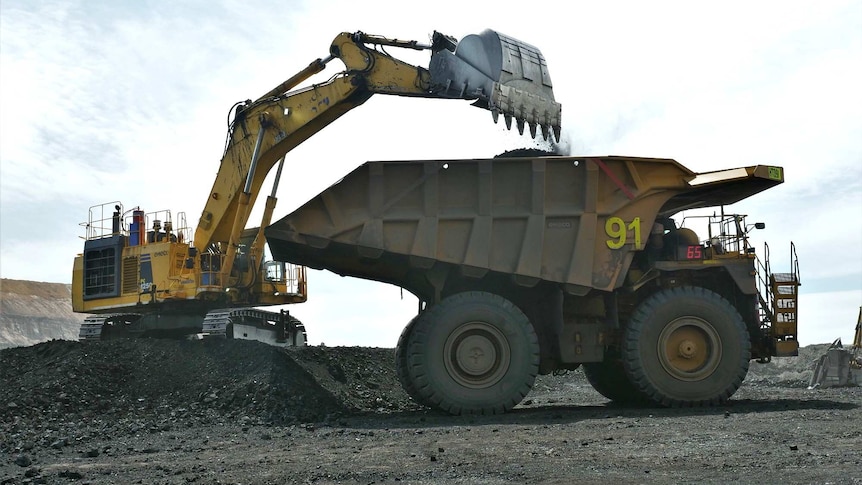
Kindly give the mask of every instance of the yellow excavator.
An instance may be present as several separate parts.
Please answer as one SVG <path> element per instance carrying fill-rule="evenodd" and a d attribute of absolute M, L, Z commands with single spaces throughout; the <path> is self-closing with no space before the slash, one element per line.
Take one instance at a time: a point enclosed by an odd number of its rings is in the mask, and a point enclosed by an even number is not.
<path fill-rule="evenodd" d="M 862 386 L 862 306 L 860 308 L 855 330 L 853 343 L 849 349 L 843 347 L 840 337 L 829 346 L 826 353 L 816 361 L 813 374 L 809 384 L 809 389 L 831 387 L 854 386 Z"/>
<path fill-rule="evenodd" d="M 278 345 L 304 345 L 304 325 L 286 311 L 267 312 L 258 307 L 305 302 L 308 296 L 305 267 L 266 260 L 264 229 L 270 224 L 276 203 L 276 193 L 286 153 L 375 94 L 472 100 L 474 105 L 490 111 L 495 123 L 501 115 L 510 130 L 514 121 L 521 135 L 527 126 L 531 135 L 560 140 L 561 106 L 554 99 L 549 73 L 542 53 L 533 46 L 489 29 L 460 40 L 435 32 L 428 44 L 359 33 L 339 33 L 332 42 L 327 57 L 318 59 L 259 98 L 234 104 L 221 165 L 193 236 L 182 211 L 174 218 L 169 210 L 147 211 L 137 206 L 127 210 L 119 200 L 90 207 L 83 252 L 74 259 L 72 295 L 74 311 L 90 314 L 81 327 L 80 340 L 147 335 L 164 336 L 194 334 L 218 335 L 259 340 Z M 246 227 L 265 178 L 277 164 L 275 180 L 258 227 Z M 413 66 L 388 55 L 386 48 L 431 51 L 429 68 Z M 298 88 L 336 58 L 344 64 L 344 69 L 320 83 Z"/>

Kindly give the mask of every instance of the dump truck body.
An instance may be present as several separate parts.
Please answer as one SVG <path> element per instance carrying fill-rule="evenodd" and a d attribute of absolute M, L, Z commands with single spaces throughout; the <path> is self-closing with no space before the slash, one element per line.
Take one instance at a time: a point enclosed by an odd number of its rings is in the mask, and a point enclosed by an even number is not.
<path fill-rule="evenodd" d="M 713 299 L 720 308 L 728 307 L 739 318 L 726 325 L 743 332 L 745 371 L 748 359 L 796 354 L 796 319 L 775 335 L 772 323 L 778 319 L 768 305 L 771 299 L 758 290 L 757 259 L 747 240 L 744 216 L 716 216 L 709 224 L 716 227 L 715 237 L 698 237 L 689 229 L 676 227 L 669 217 L 683 210 L 731 204 L 784 181 L 781 167 L 755 166 L 698 174 L 669 159 L 625 157 L 581 157 L 535 156 L 498 159 L 368 162 L 265 231 L 274 258 L 342 274 L 386 282 L 408 289 L 431 309 L 456 296 L 471 292 L 489 308 L 509 302 L 528 319 L 539 345 L 538 372 L 545 373 L 586 363 L 600 363 L 623 351 L 630 322 L 637 319 L 647 301 L 665 291 L 671 300 Z M 680 366 L 712 365 L 722 335 L 704 323 L 677 324 L 682 330 L 663 336 L 662 344 L 679 347 L 664 365 L 673 371 L 676 357 L 695 361 Z M 499 355 L 510 340 L 491 323 L 474 340 L 442 339 L 453 357 L 446 371 L 450 376 L 469 375 L 466 354 Z M 728 395 L 703 398 L 671 397 L 669 404 L 721 401 Z M 472 413 L 470 405 L 453 405 L 446 400 L 442 406 Z M 422 349 L 414 345 L 401 364 L 411 367 L 410 356 Z"/>

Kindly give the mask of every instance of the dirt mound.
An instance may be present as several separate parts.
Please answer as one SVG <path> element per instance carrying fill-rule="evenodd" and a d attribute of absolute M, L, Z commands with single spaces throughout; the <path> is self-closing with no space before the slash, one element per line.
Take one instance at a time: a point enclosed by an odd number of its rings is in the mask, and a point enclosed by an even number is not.
<path fill-rule="evenodd" d="M 494 158 L 504 158 L 527 157 L 558 156 L 563 155 L 558 151 L 553 151 L 540 148 L 519 148 L 515 149 L 509 150 L 494 156 Z"/>
<path fill-rule="evenodd" d="M 745 382 L 750 385 L 766 385 L 782 387 L 807 388 L 810 382 L 815 364 L 827 350 L 830 344 L 817 344 L 803 347 L 799 349 L 799 355 L 795 357 L 777 357 L 765 364 L 751 363 L 750 370 Z"/>
<path fill-rule="evenodd" d="M 0 421 L 8 425 L 20 421 L 35 421 L 45 417 L 59 421 L 97 419 L 107 423 L 125 418 L 154 417 L 164 425 L 240 420 L 279 425 L 313 422 L 329 422 L 343 416 L 372 412 L 377 413 L 420 409 L 401 389 L 394 371 L 394 349 L 354 347 L 333 347 L 277 348 L 253 341 L 217 339 L 193 340 L 122 339 L 92 342 L 50 341 L 32 346 L 0 350 L 0 402 L 6 403 Z M 805 387 L 811 374 L 811 364 L 819 354 L 819 348 L 803 349 L 803 357 L 781 359 L 765 365 L 753 364 L 746 382 L 751 385 L 765 384 L 787 387 Z M 584 378 L 579 370 L 566 377 L 541 376 L 535 388 L 546 392 Z"/>
<path fill-rule="evenodd" d="M 250 422 L 282 425 L 309 422 L 327 422 L 344 415 L 373 411 L 381 412 L 416 408 L 398 386 L 393 367 L 394 352 L 389 349 L 353 348 L 320 348 L 282 349 L 251 341 L 215 339 L 192 341 L 139 339 L 90 342 L 49 341 L 30 347 L 7 349 L 0 352 L 0 402 L 6 403 L 0 422 L 10 425 L 17 422 L 97 420 L 109 425 L 120 422 L 119 433 L 136 430 L 135 422 L 142 419 L 155 420 L 159 427 L 222 421 Z"/>

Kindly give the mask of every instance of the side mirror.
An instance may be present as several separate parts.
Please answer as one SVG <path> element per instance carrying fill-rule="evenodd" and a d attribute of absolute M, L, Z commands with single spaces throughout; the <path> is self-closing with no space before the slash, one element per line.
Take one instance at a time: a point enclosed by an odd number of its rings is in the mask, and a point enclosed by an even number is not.
<path fill-rule="evenodd" d="M 755 223 L 755 228 L 758 229 L 765 229 L 765 223 L 761 222 L 757 222 L 759 223 Z"/>

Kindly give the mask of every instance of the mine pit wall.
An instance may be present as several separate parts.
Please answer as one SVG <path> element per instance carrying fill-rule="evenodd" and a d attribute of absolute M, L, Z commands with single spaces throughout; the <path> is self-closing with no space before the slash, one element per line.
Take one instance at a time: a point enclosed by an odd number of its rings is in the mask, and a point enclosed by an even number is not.
<path fill-rule="evenodd" d="M 3 278 L 0 282 L 0 348 L 27 346 L 54 339 L 67 340 L 77 340 L 80 325 L 87 315 L 72 313 L 70 284 L 53 283 L 8 279 Z"/>

